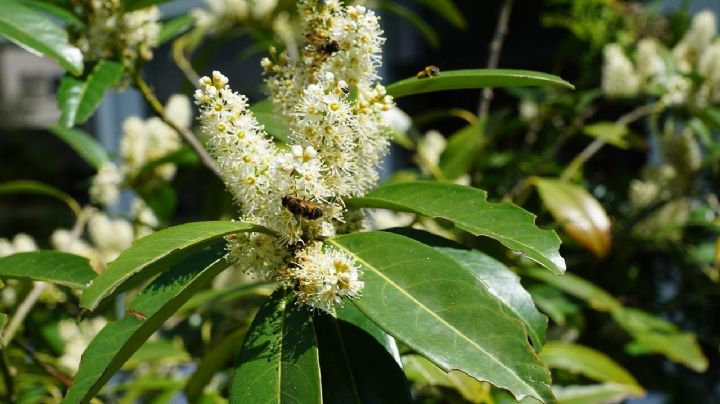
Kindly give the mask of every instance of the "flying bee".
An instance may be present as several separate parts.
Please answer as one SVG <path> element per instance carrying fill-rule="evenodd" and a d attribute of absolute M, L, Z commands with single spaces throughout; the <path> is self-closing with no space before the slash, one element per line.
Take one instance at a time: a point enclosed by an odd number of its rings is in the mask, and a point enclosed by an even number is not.
<path fill-rule="evenodd" d="M 340 46 L 338 42 L 335 40 L 331 40 L 331 41 L 324 43 L 319 46 L 318 47 L 318 51 L 325 54 L 331 55 L 336 52 L 340 51 Z"/>
<path fill-rule="evenodd" d="M 424 79 L 426 78 L 438 76 L 440 74 L 440 70 L 437 66 L 433 65 L 428 65 L 430 66 L 427 66 L 422 70 L 415 75 L 419 79 Z"/>
<path fill-rule="evenodd" d="M 292 213 L 296 216 L 299 216 L 309 220 L 314 220 L 323 216 L 323 211 L 314 203 L 305 199 L 290 195 L 287 195 L 282 198 L 282 206 Z"/>

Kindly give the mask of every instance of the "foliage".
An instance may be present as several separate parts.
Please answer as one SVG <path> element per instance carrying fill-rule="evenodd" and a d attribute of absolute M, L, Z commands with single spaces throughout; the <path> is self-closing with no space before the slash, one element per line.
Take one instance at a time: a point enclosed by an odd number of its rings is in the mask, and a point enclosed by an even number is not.
<path fill-rule="evenodd" d="M 180 396 L 191 402 L 390 402 L 606 402 L 641 396 L 664 387 L 653 379 L 659 360 L 699 372 L 714 371 L 711 352 L 717 348 L 717 330 L 702 326 L 701 314 L 677 310 L 688 290 L 662 298 L 663 284 L 651 282 L 662 260 L 689 283 L 719 283 L 717 179 L 720 120 L 720 50 L 713 14 L 701 13 L 689 24 L 671 24 L 656 11 L 614 0 L 551 1 L 543 23 L 572 32 L 571 46 L 586 46 L 574 81 L 537 71 L 494 68 L 445 69 L 429 66 L 416 76 L 383 85 L 379 76 L 384 40 L 382 22 L 371 8 L 348 1 L 212 1 L 205 7 L 162 23 L 158 0 L 33 1 L 7 0 L 0 6 L 0 36 L 56 61 L 67 72 L 56 91 L 61 121 L 47 129 L 85 160 L 94 175 L 84 184 L 88 195 L 81 200 L 43 182 L 19 179 L 0 184 L 0 196 L 30 194 L 55 198 L 71 208 L 74 224 L 38 243 L 24 233 L 0 241 L 0 394 L 7 403 L 38 399 L 68 403 L 169 401 Z M 247 52 L 261 52 L 268 99 L 252 101 L 232 88 L 227 77 L 203 63 L 208 53 L 240 35 L 252 40 Z M 411 119 L 395 103 L 425 93 L 501 88 L 519 99 L 517 118 L 501 108 L 475 114 L 455 106 Z M 108 90 L 138 89 L 155 115 L 149 118 L 130 117 L 123 123 L 119 150 L 107 151 L 81 125 L 92 118 Z M 367 3 L 403 20 L 436 49 L 444 38 L 425 17 L 430 12 L 459 30 L 475 23 L 452 1 L 415 1 L 412 7 L 384 0 Z M 174 180 L 180 167 L 222 186 L 237 206 L 219 206 L 195 220 L 175 215 L 181 191 Z M 163 106 L 142 71 L 164 43 L 171 44 L 173 61 L 194 86 L 195 112 L 187 95 L 172 95 Z M 380 179 L 379 167 L 394 140 L 418 167 Z M 448 137 L 434 130 L 438 118 L 463 117 L 465 124 Z M 623 160 L 604 166 L 593 163 L 607 151 Z M 703 299 L 719 301 L 716 287 L 702 289 Z M 484 90 L 481 102 L 488 106 L 493 95 Z M 627 162 L 648 155 L 645 164 Z M 195 68 L 213 72 L 201 78 Z"/>

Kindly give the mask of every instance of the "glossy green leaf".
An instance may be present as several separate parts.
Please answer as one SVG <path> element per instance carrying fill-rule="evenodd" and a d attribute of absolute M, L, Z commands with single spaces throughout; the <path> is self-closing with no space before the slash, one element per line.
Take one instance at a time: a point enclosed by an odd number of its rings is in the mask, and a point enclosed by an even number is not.
<path fill-rule="evenodd" d="M 123 66 L 119 63 L 104 60 L 100 60 L 95 66 L 90 74 L 84 79 L 79 79 L 69 76 L 63 77 L 58 88 L 58 105 L 61 111 L 60 126 L 67 128 L 86 122 L 96 110 L 108 89 L 122 78 Z"/>
<path fill-rule="evenodd" d="M 56 251 L 34 251 L 19 253 L 0 258 L 0 277 L 4 278 L 27 279 L 50 282 L 75 288 L 85 288 L 97 275 L 90 265 L 87 258 L 72 254 Z"/>
<path fill-rule="evenodd" d="M 630 147 L 630 143 L 625 138 L 629 131 L 627 126 L 618 124 L 614 122 L 598 122 L 585 126 L 582 130 L 584 134 L 596 138 L 602 139 L 607 143 L 622 149 L 626 149 Z"/>
<path fill-rule="evenodd" d="M 602 382 L 611 382 L 628 386 L 635 395 L 641 395 L 645 392 L 638 384 L 634 377 L 625 369 L 606 355 L 594 349 L 582 345 L 552 341 L 547 343 L 540 354 L 540 357 L 546 365 L 552 369 L 562 369 L 574 373 L 583 375 L 595 381 Z"/>
<path fill-rule="evenodd" d="M 590 385 L 553 386 L 553 389 L 559 401 L 564 404 L 602 404 L 618 402 L 634 394 L 631 386 L 612 383 L 602 383 L 604 384 Z"/>
<path fill-rule="evenodd" d="M 441 71 L 438 76 L 421 79 L 414 77 L 409 78 L 387 85 L 387 93 L 397 98 L 409 95 L 441 91 L 463 89 L 474 89 L 490 87 L 516 87 L 539 86 L 550 86 L 574 89 L 573 85 L 557 76 L 539 72 L 507 69 L 470 69 L 466 70 Z"/>
<path fill-rule="evenodd" d="M 322 403 L 320 368 L 316 336 L 313 327 L 310 310 L 295 303 L 286 290 L 280 289 L 273 294 L 260 309 L 255 318 L 247 335 L 231 382 L 229 402 L 238 404 L 251 403 L 294 403 L 301 404 Z"/>
<path fill-rule="evenodd" d="M 425 181 L 395 183 L 377 188 L 362 197 L 349 200 L 347 206 L 353 208 L 377 208 L 416 213 L 430 217 L 446 219 L 454 223 L 457 227 L 474 235 L 481 235 L 495 239 L 507 247 L 520 252 L 555 273 L 564 273 L 565 263 L 559 252 L 560 240 L 555 232 L 538 228 L 534 222 L 535 216 L 519 207 L 507 202 L 491 203 L 486 200 L 487 193 L 479 189 L 457 185 Z"/>
<path fill-rule="evenodd" d="M 708 367 L 708 360 L 703 353 L 694 334 L 681 331 L 673 324 L 663 319 L 637 309 L 625 308 L 621 310 L 617 310 L 612 313 L 613 317 L 635 340 L 628 345 L 628 351 L 632 354 L 662 354 L 674 362 L 679 363 L 698 372 L 704 372 Z"/>
<path fill-rule="evenodd" d="M 196 19 L 191 15 L 185 14 L 177 17 L 162 24 L 162 26 L 158 38 L 158 45 L 161 45 L 184 33 L 193 27 Z"/>
<path fill-rule="evenodd" d="M 440 44 L 440 38 L 438 33 L 434 27 L 411 9 L 395 2 L 388 2 L 379 3 L 380 9 L 388 13 L 393 14 L 408 22 L 422 37 L 429 46 L 433 48 L 438 48 Z"/>
<path fill-rule="evenodd" d="M 412 403 L 403 370 L 393 356 L 372 336 L 360 328 L 352 324 L 325 314 L 317 314 L 313 319 L 319 347 L 322 384 L 323 403 Z"/>
<path fill-rule="evenodd" d="M 271 99 L 265 99 L 252 105 L 250 109 L 259 123 L 263 125 L 266 132 L 278 140 L 284 143 L 288 143 L 288 137 L 289 129 L 284 118 L 280 116 L 276 116 L 273 111 L 273 104 Z"/>
<path fill-rule="evenodd" d="M 535 177 L 532 182 L 537 188 L 541 199 L 557 222 L 562 224 L 566 233 L 576 241 L 598 257 L 605 257 L 611 248 L 610 220 L 601 204 L 588 192 L 583 188 L 577 185 L 555 179 L 541 178 Z"/>
<path fill-rule="evenodd" d="M 31 52 L 40 56 L 44 55 L 54 59 L 65 69 L 75 75 L 80 75 L 83 70 L 83 56 L 79 49 L 68 42 L 68 36 L 65 30 L 56 24 L 48 17 L 27 7 L 15 0 L 2 0 L 0 4 L 0 36 L 5 38 Z"/>
<path fill-rule="evenodd" d="M 14 181 L 0 183 L 0 195 L 23 194 L 28 194 L 41 195 L 55 198 L 65 203 L 73 212 L 77 216 L 79 216 L 82 210 L 79 204 L 71 196 L 56 188 L 40 182 L 29 180 L 16 180 Z"/>
<path fill-rule="evenodd" d="M 63 402 L 67 404 L 88 403 L 111 377 L 156 330 L 200 288 L 204 286 L 230 264 L 224 257 L 225 252 L 224 245 L 220 242 L 184 259 L 153 281 L 129 303 L 127 312 L 120 320 L 107 324 L 93 340 L 83 354 L 75 379 Z"/>
<path fill-rule="evenodd" d="M 109 154 L 96 139 L 86 132 L 76 128 L 66 128 L 59 126 L 54 126 L 47 129 L 52 133 L 78 153 L 83 159 L 96 169 L 100 169 L 102 165 L 111 161 Z"/>
<path fill-rule="evenodd" d="M 45 0 L 21 0 L 23 4 L 38 11 L 45 12 L 76 28 L 83 28 L 86 24 L 81 20 L 73 13 L 66 8 L 58 4 Z"/>
<path fill-rule="evenodd" d="M 436 249 L 466 268 L 486 287 L 487 291 L 500 301 L 505 311 L 522 321 L 525 325 L 529 336 L 537 351 L 543 346 L 545 339 L 545 332 L 547 328 L 547 318 L 538 311 L 529 293 L 523 288 L 517 275 L 500 262 L 476 250 L 466 250 L 443 247 L 436 247 Z"/>
<path fill-rule="evenodd" d="M 445 255 L 417 241 L 400 235 L 384 232 L 363 232 L 332 238 L 328 243 L 348 253 L 355 258 L 361 267 L 365 284 L 362 297 L 352 301 L 362 312 L 387 332 L 446 371 L 458 369 L 479 380 L 486 381 L 510 391 L 519 399 L 529 395 L 545 402 L 555 401 L 549 386 L 550 381 L 549 372 L 541 363 L 528 343 L 524 325 L 503 312 L 502 307 L 474 276 Z"/>
<path fill-rule="evenodd" d="M 114 293 L 116 289 L 131 278 L 137 278 L 141 271 L 143 276 L 138 279 L 146 279 L 157 274 L 227 235 L 243 232 L 270 232 L 262 227 L 239 222 L 222 221 L 189 223 L 164 229 L 137 240 L 116 259 L 108 264 L 106 269 L 84 292 L 80 300 L 80 306 L 92 311 L 99 305 L 101 301 Z"/>
<path fill-rule="evenodd" d="M 335 318 L 353 325 L 361 329 L 371 336 L 391 354 L 399 365 L 401 360 L 398 346 L 394 338 L 381 329 L 364 314 L 353 304 L 345 304 L 336 308 Z"/>
<path fill-rule="evenodd" d="M 449 138 L 446 148 L 440 156 L 439 166 L 445 176 L 448 180 L 453 181 L 465 174 L 469 173 L 473 165 L 477 160 L 478 154 L 485 142 L 485 121 L 483 120 L 466 126 L 455 133 Z"/>
<path fill-rule="evenodd" d="M 193 403 L 198 401 L 202 395 L 206 386 L 210 383 L 214 375 L 220 370 L 231 363 L 238 355 L 247 331 L 247 327 L 243 327 L 227 336 L 217 343 L 210 345 L 208 350 L 203 355 L 195 371 L 188 380 L 185 388 L 185 392 L 188 402 Z"/>
<path fill-rule="evenodd" d="M 457 390 L 464 398 L 472 403 L 482 403 L 493 402 L 488 384 L 476 380 L 462 372 L 458 371 L 452 371 L 447 373 L 440 369 L 422 356 L 413 354 L 402 356 L 405 372 L 407 377 L 417 383 L 425 384 L 433 386 L 441 386 Z"/>
<path fill-rule="evenodd" d="M 417 2 L 422 4 L 428 8 L 431 9 L 450 23 L 459 28 L 465 28 L 467 24 L 466 21 L 461 12 L 454 3 L 453 0 L 414 0 Z"/>

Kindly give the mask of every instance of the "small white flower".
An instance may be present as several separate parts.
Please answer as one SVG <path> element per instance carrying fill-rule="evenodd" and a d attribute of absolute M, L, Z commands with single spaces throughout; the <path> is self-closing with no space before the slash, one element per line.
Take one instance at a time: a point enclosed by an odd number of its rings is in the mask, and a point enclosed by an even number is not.
<path fill-rule="evenodd" d="M 106 206 L 112 205 L 117 202 L 119 195 L 123 177 L 115 163 L 109 162 L 102 165 L 92 180 L 91 186 L 89 190 L 90 197 L 93 202 Z"/>
<path fill-rule="evenodd" d="M 619 44 L 608 44 L 604 50 L 604 58 L 602 74 L 602 89 L 605 94 L 611 97 L 624 96 L 633 96 L 637 94 L 640 88 L 640 80 L 630 59 L 626 56 Z"/>

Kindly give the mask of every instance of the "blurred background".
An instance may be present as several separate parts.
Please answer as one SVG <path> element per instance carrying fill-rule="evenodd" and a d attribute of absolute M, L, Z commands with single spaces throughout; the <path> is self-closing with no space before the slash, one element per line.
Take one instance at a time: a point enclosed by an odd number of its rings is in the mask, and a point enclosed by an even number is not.
<path fill-rule="evenodd" d="M 627 339 L 603 312 L 577 308 L 577 301 L 570 299 L 566 325 L 550 329 L 550 334 L 600 349 L 626 367 L 649 392 L 645 398 L 628 400 L 636 403 L 685 402 L 720 403 L 720 285 L 707 274 L 707 266 L 716 265 L 717 228 L 689 227 L 681 236 L 659 240 L 622 239 L 622 230 L 633 223 L 627 217 L 628 187 L 652 157 L 652 146 L 627 149 L 606 148 L 585 165 L 584 176 L 588 190 L 598 198 L 613 220 L 618 220 L 616 243 L 626 242 L 600 259 L 569 241 L 562 249 L 571 271 L 601 286 L 625 304 L 647 310 L 696 335 L 711 366 L 702 374 L 661 356 L 635 356 L 623 346 Z M 604 46 L 613 42 L 629 42 L 650 34 L 668 44 L 676 43 L 687 29 L 694 14 L 705 9 L 720 14 L 720 0 L 626 2 L 609 0 L 515 0 L 498 67 L 552 72 L 577 85 L 577 98 L 566 100 L 566 104 L 578 103 L 580 95 L 600 87 Z M 55 97 L 62 70 L 47 58 L 38 58 L 9 43 L 0 43 L 0 182 L 21 179 L 37 180 L 64 190 L 82 204 L 89 203 L 87 190 L 95 171 L 63 142 L 44 129 L 59 120 Z M 485 67 L 503 0 L 455 1 L 465 21 L 453 24 L 415 1 L 377 2 L 387 39 L 382 77 L 387 84 L 414 75 L 428 64 L 444 70 Z M 521 99 L 534 99 L 542 106 L 543 92 L 495 91 L 490 122 L 498 128 L 489 147 L 475 157 L 480 162 L 470 174 L 470 184 L 487 190 L 491 199 L 500 200 L 526 175 L 556 173 L 586 147 L 588 139 L 579 135 L 563 140 L 546 172 L 534 172 L 539 156 L 558 145 L 554 142 L 560 130 L 539 131 L 538 140 L 526 141 L 527 124 L 518 120 Z M 242 30 L 215 43 L 198 46 L 193 55 L 192 65 L 201 76 L 218 69 L 229 77 L 234 88 L 255 102 L 265 99 L 260 61 L 267 53 L 262 38 Z M 0 197 L 0 237 L 10 238 L 20 232 L 29 233 L 44 248 L 54 229 L 72 227 L 73 219 L 62 204 L 40 197 L 7 195 Z M 201 220 L 230 209 L 231 202 L 221 183 L 206 170 L 181 166 L 172 183 L 175 193 L 173 223 Z M 431 128 L 448 138 L 469 122 L 437 113 L 451 107 L 476 115 L 481 95 L 479 91 L 457 91 L 410 97 L 400 100 L 397 105 L 416 122 L 409 135 L 418 139 Z M 95 116 L 82 126 L 112 152 L 118 150 L 123 120 L 132 115 L 148 116 L 150 112 L 139 93 L 132 89 L 108 94 Z M 152 60 L 145 65 L 144 74 L 162 102 L 179 89 L 189 96 L 195 88 L 173 61 L 171 41 L 157 49 Z M 386 178 L 413 167 L 413 152 L 394 145 L 385 167 Z M 205 5 L 202 0 L 179 0 L 160 6 L 164 19 L 180 16 Z M 527 210 L 540 213 L 540 222 L 550 227 L 554 222 L 536 195 L 523 195 L 520 199 Z M 614 120 L 628 105 L 599 102 L 593 121 Z M 718 192 L 715 171 L 701 179 L 698 188 L 703 196 Z M 543 118 L 562 129 L 577 111 L 564 110 Z M 117 209 L 129 210 L 127 195 Z M 561 382 L 568 376 L 559 372 L 554 379 Z M 718 154 L 707 154 L 712 161 Z"/>

